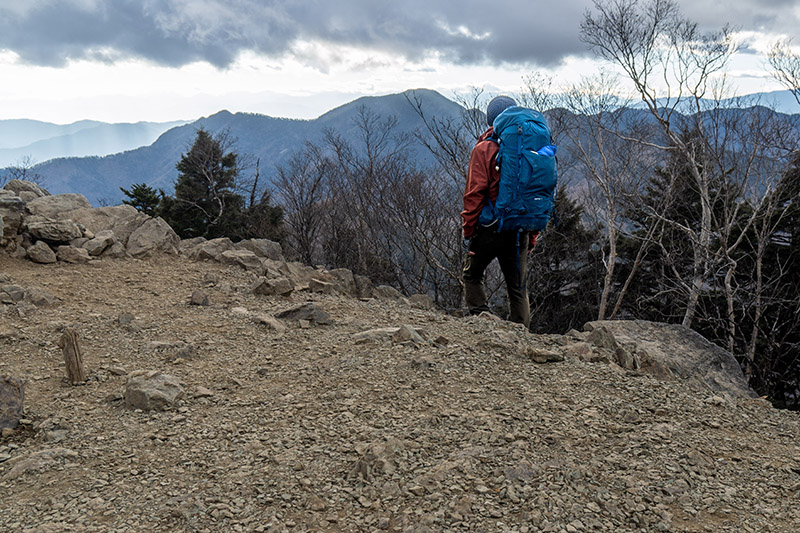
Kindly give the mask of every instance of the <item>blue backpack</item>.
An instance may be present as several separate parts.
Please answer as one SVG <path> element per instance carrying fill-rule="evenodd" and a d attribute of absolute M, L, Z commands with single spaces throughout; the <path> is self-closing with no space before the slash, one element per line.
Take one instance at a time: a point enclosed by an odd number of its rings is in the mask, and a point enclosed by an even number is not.
<path fill-rule="evenodd" d="M 490 139 L 500 145 L 496 160 L 500 170 L 499 192 L 494 206 L 489 200 L 481 212 L 477 223 L 483 226 L 496 226 L 496 230 L 544 230 L 554 210 L 557 181 L 556 146 L 551 144 L 551 132 L 541 112 L 513 105 L 500 113 L 494 121 L 494 134 Z"/>

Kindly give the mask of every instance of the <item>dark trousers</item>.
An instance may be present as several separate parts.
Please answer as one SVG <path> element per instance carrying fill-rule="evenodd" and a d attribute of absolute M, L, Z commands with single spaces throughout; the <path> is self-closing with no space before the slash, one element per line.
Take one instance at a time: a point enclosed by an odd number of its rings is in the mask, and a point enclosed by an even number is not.
<path fill-rule="evenodd" d="M 484 284 L 484 273 L 490 263 L 497 257 L 505 280 L 510 308 L 509 320 L 529 326 L 530 314 L 527 285 L 527 256 L 529 241 L 529 232 L 507 231 L 497 232 L 487 228 L 478 228 L 472 239 L 463 270 L 466 304 L 471 314 L 489 311 L 487 297 Z"/>

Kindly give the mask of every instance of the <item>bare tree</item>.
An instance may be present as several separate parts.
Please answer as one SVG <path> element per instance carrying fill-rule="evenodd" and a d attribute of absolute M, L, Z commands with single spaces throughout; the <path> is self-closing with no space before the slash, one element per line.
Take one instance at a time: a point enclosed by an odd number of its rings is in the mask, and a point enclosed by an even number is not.
<path fill-rule="evenodd" d="M 437 205 L 432 207 L 427 216 L 429 227 L 426 236 L 415 242 L 427 244 L 427 248 L 420 246 L 417 252 L 427 257 L 426 261 L 443 275 L 447 285 L 463 289 L 462 270 L 461 220 L 460 215 L 470 156 L 475 143 L 487 127 L 484 110 L 489 98 L 482 88 L 473 87 L 470 92 L 455 98 L 462 108 L 459 118 L 431 116 L 424 107 L 422 98 L 413 91 L 406 92 L 406 98 L 423 123 L 423 129 L 416 134 L 417 139 L 433 156 L 438 167 L 428 172 L 427 181 L 431 197 Z M 487 293 L 493 296 L 501 289 L 502 279 L 498 269 L 491 267 L 486 274 Z M 450 305 L 460 305 L 459 301 L 450 301 Z"/>
<path fill-rule="evenodd" d="M 682 17 L 675 2 L 671 0 L 651 0 L 644 2 L 633 0 L 596 0 L 594 13 L 587 13 L 581 27 L 581 37 L 601 57 L 621 67 L 663 134 L 666 143 L 648 143 L 661 150 L 677 152 L 691 174 L 701 205 L 700 223 L 698 228 L 681 227 L 693 245 L 693 262 L 691 278 L 686 285 L 686 307 L 682 324 L 690 326 L 695 316 L 700 295 L 706 281 L 716 267 L 712 251 L 714 242 L 711 183 L 718 168 L 708 164 L 713 155 L 711 139 L 715 132 L 707 132 L 703 113 L 709 111 L 706 101 L 719 102 L 720 92 L 714 84 L 716 75 L 723 70 L 736 48 L 732 38 L 732 30 L 727 26 L 715 33 L 702 34 L 695 24 Z M 687 143 L 682 132 L 695 131 L 706 144 L 700 148 Z"/>
<path fill-rule="evenodd" d="M 588 209 L 594 204 L 596 209 L 589 209 L 599 218 L 606 229 L 603 262 L 605 273 L 598 312 L 598 320 L 605 319 L 608 311 L 609 301 L 616 283 L 615 272 L 619 236 L 625 223 L 621 215 L 625 202 L 635 196 L 648 169 L 653 162 L 648 153 L 649 149 L 645 143 L 628 141 L 629 137 L 645 138 L 640 132 L 642 126 L 635 121 L 636 114 L 629 113 L 625 103 L 615 96 L 616 82 L 612 77 L 603 75 L 593 78 L 587 78 L 567 91 L 562 103 L 568 113 L 563 113 L 562 136 L 568 139 L 568 155 L 575 163 L 575 171 L 585 179 L 585 204 Z M 618 297 L 617 310 L 624 295 L 624 287 Z"/>
<path fill-rule="evenodd" d="M 331 174 L 332 162 L 323 155 L 320 147 L 308 143 L 302 151 L 292 155 L 287 164 L 277 168 L 275 183 L 278 194 L 277 199 L 284 209 L 284 222 L 287 228 L 287 247 L 306 264 L 315 264 L 321 261 L 321 235 L 323 228 L 325 202 L 329 199 L 328 180 Z"/>
<path fill-rule="evenodd" d="M 800 105 L 800 53 L 791 47 L 791 39 L 786 39 L 775 42 L 768 55 L 769 62 L 773 69 L 773 76 L 790 91 Z"/>
<path fill-rule="evenodd" d="M 44 185 L 45 180 L 42 175 L 35 171 L 36 160 L 29 154 L 23 156 L 13 165 L 6 168 L 6 173 L 0 177 L 0 186 L 14 179 L 32 182 L 40 186 Z"/>

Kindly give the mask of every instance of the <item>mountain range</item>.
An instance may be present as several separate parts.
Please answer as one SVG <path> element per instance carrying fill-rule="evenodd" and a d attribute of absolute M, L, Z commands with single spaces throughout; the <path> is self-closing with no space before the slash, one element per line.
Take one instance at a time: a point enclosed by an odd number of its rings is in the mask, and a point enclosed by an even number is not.
<path fill-rule="evenodd" d="M 61 157 L 103 156 L 133 149 L 153 143 L 165 131 L 185 123 L 187 121 L 122 123 L 115 124 L 86 120 L 64 125 L 24 119 L 0 120 L 0 168 L 15 165 L 27 157 L 39 162 Z"/>
<path fill-rule="evenodd" d="M 104 157 L 69 157 L 53 159 L 37 165 L 34 170 L 44 178 L 45 185 L 51 193 L 81 192 L 94 205 L 111 205 L 119 203 L 124 197 L 119 187 L 129 188 L 132 183 L 141 183 L 170 192 L 178 175 L 175 165 L 191 146 L 195 138 L 197 130 L 201 128 L 213 133 L 226 131 L 235 142 L 234 152 L 260 160 L 260 173 L 269 179 L 276 166 L 286 162 L 291 155 L 303 148 L 306 142 L 316 142 L 322 139 L 326 130 L 334 129 L 344 138 L 355 142 L 359 134 L 356 121 L 363 108 L 383 119 L 393 116 L 397 118 L 396 132 L 410 132 L 424 125 L 409 103 L 404 93 L 378 97 L 363 97 L 332 110 L 313 120 L 302 120 L 279 118 L 256 114 L 222 111 L 194 122 L 174 127 L 164 132 L 150 145 Z M 463 107 L 434 91 L 418 89 L 415 93 L 422 100 L 425 112 L 438 117 L 459 117 Z M 424 159 L 427 155 L 420 149 L 418 156 Z"/>
<path fill-rule="evenodd" d="M 112 205 L 120 203 L 124 196 L 119 187 L 129 188 L 133 183 L 144 183 L 171 193 L 178 174 L 175 165 L 192 145 L 197 130 L 201 128 L 213 133 L 226 131 L 234 142 L 233 151 L 260 161 L 260 173 L 268 182 L 277 166 L 283 164 L 307 143 L 320 141 L 328 130 L 333 130 L 355 145 L 360 145 L 357 120 L 363 108 L 383 120 L 393 115 L 397 120 L 395 131 L 399 134 L 423 130 L 425 125 L 409 103 L 405 93 L 376 97 L 363 97 L 336 108 L 312 120 L 276 118 L 260 114 L 220 112 L 189 123 L 166 123 L 108 124 L 86 121 L 60 126 L 32 121 L 0 121 L 0 148 L 0 167 L 5 153 L 32 154 L 40 161 L 47 157 L 45 151 L 24 149 L 61 145 L 83 147 L 84 154 L 94 145 L 93 155 L 80 157 L 57 157 L 37 164 L 34 171 L 42 176 L 46 187 L 52 194 L 80 192 L 94 205 Z M 434 91 L 421 89 L 413 92 L 421 101 L 427 115 L 443 119 L 458 118 L 464 110 L 459 104 Z M 753 95 L 757 102 L 784 102 L 779 108 L 790 108 L 790 92 Z M 430 155 L 419 147 L 413 156 L 423 164 L 430 162 Z M 9 144 L 33 141 L 18 148 L 7 148 Z"/>

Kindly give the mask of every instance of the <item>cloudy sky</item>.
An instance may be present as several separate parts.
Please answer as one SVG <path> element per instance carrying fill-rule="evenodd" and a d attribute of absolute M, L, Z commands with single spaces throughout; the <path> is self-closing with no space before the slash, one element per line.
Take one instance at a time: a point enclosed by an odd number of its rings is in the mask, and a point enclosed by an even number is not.
<path fill-rule="evenodd" d="M 0 119 L 27 118 L 64 123 L 86 118 L 114 122 L 192 119 L 224 109 L 310 119 L 329 109 L 361 95 L 380 95 L 417 87 L 436 89 L 448 96 L 477 85 L 495 93 L 519 91 L 525 76 L 535 71 L 547 71 L 560 83 L 576 82 L 581 75 L 601 69 L 579 38 L 579 24 L 593 0 L 566 0 L 546 3 L 529 0 L 306 0 L 0 0 Z M 727 22 L 736 27 L 743 47 L 729 67 L 735 90 L 742 94 L 782 88 L 769 78 L 763 55 L 775 38 L 797 36 L 794 44 L 800 44 L 800 0 L 676 0 L 685 15 L 703 28 L 714 29 Z"/>

